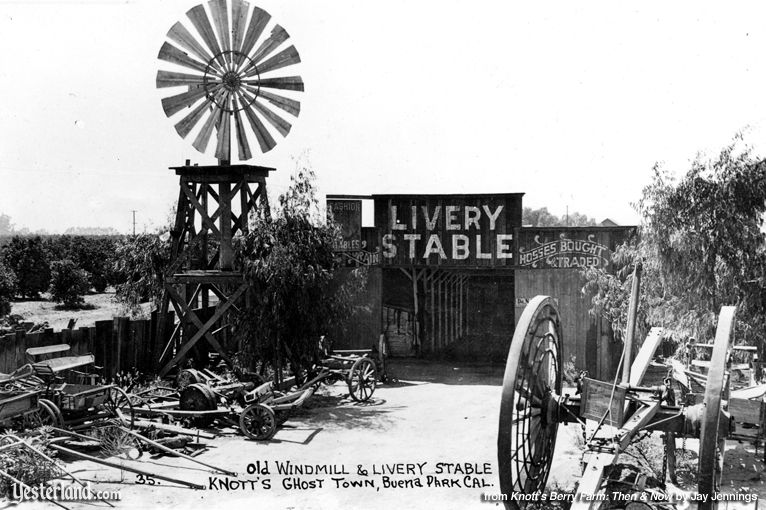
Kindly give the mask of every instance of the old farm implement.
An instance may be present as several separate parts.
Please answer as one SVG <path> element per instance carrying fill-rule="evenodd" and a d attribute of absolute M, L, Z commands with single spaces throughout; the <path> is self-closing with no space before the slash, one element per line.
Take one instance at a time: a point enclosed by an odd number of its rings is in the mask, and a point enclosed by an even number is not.
<path fill-rule="evenodd" d="M 116 385 L 93 383 L 94 375 L 74 370 L 92 365 L 95 359 L 92 354 L 53 357 L 48 359 L 38 359 L 41 357 L 70 350 L 68 344 L 26 349 L 27 355 L 32 362 L 19 370 L 24 376 L 17 376 L 16 383 L 35 388 L 41 397 L 40 404 L 44 410 L 44 421 L 49 425 L 74 429 L 84 428 L 108 419 L 120 418 L 126 421 L 132 427 L 134 420 L 133 406 L 130 398 L 125 391 Z M 91 383 L 72 383 L 64 381 L 73 376 Z"/>
<path fill-rule="evenodd" d="M 583 461 L 586 465 L 573 498 L 572 509 L 598 508 L 599 503 L 592 496 L 600 493 L 609 466 L 613 465 L 640 432 L 664 432 L 668 453 L 665 461 L 670 469 L 675 467 L 674 449 L 676 436 L 699 438 L 697 492 L 709 496 L 699 508 L 714 508 L 711 496 L 719 491 L 726 439 L 737 432 L 738 418 L 729 414 L 735 410 L 729 398 L 727 365 L 732 344 L 736 308 L 725 306 L 721 310 L 704 381 L 704 391 L 697 396 L 689 392 L 686 402 L 675 402 L 670 379 L 657 386 L 644 386 L 642 381 L 662 337 L 660 329 L 655 327 L 647 337 L 635 359 L 631 362 L 630 347 L 632 336 L 629 316 L 628 336 L 622 360 L 622 382 L 606 383 L 584 377 L 581 394 L 565 389 L 562 380 L 562 343 L 560 318 L 553 298 L 538 295 L 526 307 L 515 330 L 507 361 L 502 392 L 498 440 L 498 457 L 501 489 L 508 497 L 506 507 L 517 508 L 525 505 L 511 495 L 543 493 L 550 470 L 559 423 L 565 423 L 596 424 L 596 429 L 587 441 Z M 612 432 L 596 434 L 602 428 Z M 635 317 L 634 307 L 630 316 Z"/>
<path fill-rule="evenodd" d="M 290 412 L 303 406 L 321 384 L 331 384 L 341 380 L 345 381 L 352 399 L 358 402 L 367 402 L 374 393 L 377 381 L 376 360 L 371 357 L 372 351 L 343 351 L 324 356 L 307 376 L 307 380 L 301 386 L 294 386 L 294 377 L 278 385 L 273 382 L 268 382 L 255 387 L 253 383 L 230 381 L 208 370 L 184 369 L 178 376 L 179 390 L 170 394 L 146 395 L 140 405 L 135 406 L 135 413 L 139 415 L 166 417 L 176 420 L 185 419 L 199 426 L 207 426 L 217 419 L 240 428 L 243 434 L 254 440 L 268 440 L 274 435 L 278 427 L 288 419 Z"/>

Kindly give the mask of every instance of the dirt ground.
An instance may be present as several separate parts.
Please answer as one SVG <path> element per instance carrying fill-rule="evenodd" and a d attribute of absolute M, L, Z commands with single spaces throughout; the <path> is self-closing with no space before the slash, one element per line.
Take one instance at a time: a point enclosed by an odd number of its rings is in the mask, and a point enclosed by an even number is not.
<path fill-rule="evenodd" d="M 140 466 L 160 474 L 205 485 L 208 490 L 192 490 L 159 480 L 152 487 L 134 474 L 83 461 L 70 462 L 67 466 L 83 479 L 95 482 L 98 490 L 119 490 L 122 499 L 116 508 L 133 509 L 169 507 L 182 509 L 257 508 L 270 510 L 403 509 L 480 509 L 503 508 L 500 503 L 482 500 L 484 494 L 498 495 L 496 440 L 503 367 L 495 366 L 439 363 L 396 359 L 392 369 L 400 382 L 379 386 L 369 404 L 358 404 L 348 399 L 346 387 L 340 383 L 323 389 L 309 401 L 309 406 L 289 419 L 270 442 L 261 443 L 247 440 L 233 429 L 226 429 L 222 437 L 204 441 L 210 448 L 197 459 L 239 473 L 236 478 L 212 473 L 187 461 L 168 457 L 152 458 L 145 452 L 139 462 L 117 459 L 129 465 Z M 580 475 L 580 426 L 560 426 L 548 487 L 559 491 L 573 488 Z M 729 490 L 746 484 L 765 498 L 763 454 L 755 455 L 752 446 L 730 442 L 724 483 Z M 336 472 L 287 476 L 278 472 L 277 463 L 286 463 L 337 470 Z M 269 472 L 247 473 L 256 463 L 269 468 Z M 92 509 L 99 505 L 67 503 L 73 509 Z M 687 449 L 697 449 L 696 441 L 687 440 Z M 352 487 L 353 483 L 370 484 L 364 487 Z M 404 485 L 392 489 L 391 481 Z M 32 508 L 39 505 L 25 504 L 21 508 Z"/>
<path fill-rule="evenodd" d="M 84 296 L 87 309 L 77 310 L 62 309 L 59 304 L 46 299 L 48 294 L 43 294 L 43 299 L 30 301 L 14 301 L 11 305 L 11 313 L 22 316 L 24 321 L 39 323 L 47 321 L 50 327 L 59 330 L 66 328 L 71 318 L 77 318 L 76 328 L 93 326 L 96 321 L 109 320 L 118 315 L 125 315 L 121 305 L 115 301 L 113 292 L 97 294 L 91 294 Z"/>

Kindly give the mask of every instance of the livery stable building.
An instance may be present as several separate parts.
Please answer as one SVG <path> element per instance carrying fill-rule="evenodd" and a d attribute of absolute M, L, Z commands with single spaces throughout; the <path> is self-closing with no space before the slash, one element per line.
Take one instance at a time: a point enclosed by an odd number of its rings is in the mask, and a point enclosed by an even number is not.
<path fill-rule="evenodd" d="M 360 266 L 368 267 L 368 280 L 359 311 L 343 329 L 332 334 L 336 349 L 367 349 L 384 335 L 390 356 L 442 356 L 504 363 L 516 322 L 528 301 L 538 294 L 549 295 L 557 301 L 562 320 L 563 359 L 601 379 L 612 377 L 622 349 L 607 321 L 590 316 L 591 296 L 583 293 L 584 279 L 580 271 L 586 267 L 611 268 L 611 253 L 635 231 L 635 227 L 608 226 L 539 228 L 522 226 L 522 193 L 498 194 L 327 196 L 327 211 L 341 226 L 342 236 L 335 248 L 347 267 L 346 272 Z M 374 205 L 374 227 L 362 227 L 363 200 Z"/>

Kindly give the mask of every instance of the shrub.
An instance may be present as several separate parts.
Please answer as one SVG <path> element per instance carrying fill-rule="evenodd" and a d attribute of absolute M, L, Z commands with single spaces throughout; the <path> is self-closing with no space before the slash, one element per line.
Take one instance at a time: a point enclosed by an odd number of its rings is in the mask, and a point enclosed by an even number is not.
<path fill-rule="evenodd" d="M 51 264 L 51 283 L 50 290 L 51 296 L 54 301 L 62 303 L 67 307 L 72 308 L 80 306 L 84 303 L 83 296 L 87 293 L 90 288 L 89 276 L 86 270 L 80 269 L 71 259 L 64 259 L 66 260 L 56 261 Z"/>
<path fill-rule="evenodd" d="M 117 247 L 112 270 L 112 274 L 115 279 L 116 299 L 135 313 L 139 308 L 140 303 L 151 301 L 157 306 L 161 300 L 164 278 L 164 272 L 170 262 L 170 243 L 169 239 L 164 240 L 156 234 L 142 234 L 124 240 Z"/>

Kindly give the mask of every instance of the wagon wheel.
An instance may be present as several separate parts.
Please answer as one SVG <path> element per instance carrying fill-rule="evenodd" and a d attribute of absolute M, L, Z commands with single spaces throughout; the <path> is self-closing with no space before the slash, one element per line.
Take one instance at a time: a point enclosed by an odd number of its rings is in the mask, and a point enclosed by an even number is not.
<path fill-rule="evenodd" d="M 551 464 L 558 425 L 558 396 L 562 390 L 561 329 L 560 318 L 552 297 L 536 296 L 526 307 L 514 332 L 507 360 L 503 384 L 498 436 L 498 455 L 501 492 L 506 495 L 515 492 L 527 494 L 544 490 Z M 518 504 L 513 501 L 506 501 L 507 508 L 518 508 Z"/>
<path fill-rule="evenodd" d="M 375 390 L 377 378 L 377 371 L 374 363 L 370 358 L 362 357 L 355 362 L 350 370 L 347 382 L 350 394 L 353 400 L 360 402 L 365 402 L 371 397 Z"/>
<path fill-rule="evenodd" d="M 274 412 L 269 406 L 262 404 L 253 404 L 244 409 L 240 416 L 240 428 L 247 437 L 254 440 L 267 440 L 273 437 L 276 431 L 277 425 L 277 419 Z"/>
<path fill-rule="evenodd" d="M 722 409 L 722 400 L 725 395 L 728 384 L 728 379 L 726 373 L 727 358 L 733 334 L 735 319 L 735 307 L 725 306 L 721 310 L 716 331 L 715 339 L 709 366 L 704 396 L 704 407 L 701 426 L 698 472 L 698 493 L 711 495 L 718 491 L 722 473 L 725 448 L 725 436 L 720 430 L 721 420 L 725 418 Z M 712 508 L 712 502 L 708 501 L 700 506 L 701 509 Z"/>
<path fill-rule="evenodd" d="M 43 426 L 59 427 L 60 428 L 64 426 L 64 421 L 63 416 L 59 408 L 52 401 L 45 399 L 39 399 L 39 408 L 38 415 Z"/>
<path fill-rule="evenodd" d="M 121 388 L 114 386 L 108 388 L 107 399 L 103 406 L 110 416 L 116 418 L 122 423 L 130 429 L 134 428 L 135 418 L 134 406 L 129 395 Z M 127 423 L 123 422 L 123 418 L 127 420 Z"/>
<path fill-rule="evenodd" d="M 191 384 L 205 382 L 197 370 L 193 369 L 185 369 L 180 371 L 176 378 L 176 385 L 180 391 L 184 389 Z"/>
<path fill-rule="evenodd" d="M 202 383 L 193 383 L 186 387 L 180 394 L 180 409 L 190 411 L 205 411 L 217 409 L 217 400 L 215 394 L 210 387 Z M 211 425 L 214 420 L 214 416 L 210 415 L 204 415 L 193 418 L 193 421 L 197 426 L 204 427 Z"/>

